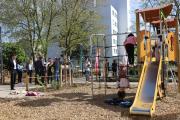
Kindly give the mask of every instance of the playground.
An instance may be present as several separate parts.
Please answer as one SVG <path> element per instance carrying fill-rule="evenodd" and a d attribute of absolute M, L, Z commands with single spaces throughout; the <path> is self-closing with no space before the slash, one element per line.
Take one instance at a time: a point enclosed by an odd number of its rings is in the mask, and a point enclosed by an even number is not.
<path fill-rule="evenodd" d="M 179 39 L 179 26 L 176 18 L 168 18 L 173 6 L 171 3 L 160 7 L 144 9 L 135 11 L 136 15 L 136 32 L 130 33 L 104 34 L 91 34 L 89 42 L 89 57 L 86 63 L 86 72 L 84 77 L 82 71 L 75 73 L 72 69 L 71 65 L 66 61 L 57 68 L 60 72 L 54 76 L 58 79 L 48 82 L 49 77 L 53 78 L 53 75 L 48 76 L 46 72 L 42 75 L 33 77 L 29 77 L 26 71 L 23 75 L 23 84 L 16 84 L 14 89 L 9 90 L 9 85 L 0 85 L 0 119 L 5 120 L 25 120 L 23 119 L 32 120 L 40 119 L 45 120 L 150 120 L 176 120 L 180 119 L 180 86 L 179 82 L 180 76 Z M 133 56 L 127 55 L 118 55 L 114 57 L 109 57 L 106 53 L 108 48 L 113 48 L 122 49 L 119 47 L 124 47 L 129 55 L 125 42 L 116 46 L 107 46 L 109 36 L 114 38 L 123 35 L 127 35 L 130 39 L 135 41 L 133 45 Z M 39 82 L 36 85 L 29 83 L 29 78 L 34 78 Z M 126 63 L 122 63 L 122 57 L 128 57 Z M 110 71 L 109 64 L 108 60 L 113 63 Z M 134 54 L 134 47 L 137 51 L 137 55 Z M 140 21 L 142 21 L 144 25 L 142 28 Z M 104 40 L 100 42 L 100 44 L 98 40 Z"/>
<path fill-rule="evenodd" d="M 117 89 L 113 88 L 108 90 L 106 98 L 103 89 L 97 90 L 94 94 L 94 99 L 92 99 L 91 94 L 91 85 L 78 85 L 75 87 L 61 89 L 60 91 L 49 91 L 44 95 L 40 97 L 28 97 L 9 99 L 11 98 L 1 98 L 0 101 L 1 110 L 0 111 L 0 115 L 2 120 L 25 120 L 23 119 L 32 120 L 38 119 L 59 120 L 86 120 L 84 119 L 91 120 L 138 120 L 150 120 L 148 119 L 155 120 L 174 120 L 180 118 L 179 113 L 180 103 L 179 96 L 174 97 L 170 96 L 167 97 L 162 100 L 157 100 L 157 110 L 152 118 L 145 116 L 133 116 L 129 114 L 129 108 L 125 108 L 117 106 L 108 105 L 104 103 L 104 99 L 109 98 L 116 96 Z M 133 84 L 132 88 L 128 89 L 126 98 L 133 99 L 137 86 Z"/>

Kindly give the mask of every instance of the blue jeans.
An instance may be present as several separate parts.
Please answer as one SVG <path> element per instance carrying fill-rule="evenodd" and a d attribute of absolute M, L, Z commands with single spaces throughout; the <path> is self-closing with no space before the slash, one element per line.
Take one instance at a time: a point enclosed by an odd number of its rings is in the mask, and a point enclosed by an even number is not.
<path fill-rule="evenodd" d="M 85 72 L 86 80 L 87 82 L 89 79 L 90 73 L 91 72 L 86 70 Z"/>
<path fill-rule="evenodd" d="M 59 75 L 59 71 L 55 71 L 55 80 L 58 81 L 59 81 L 60 76 Z"/>

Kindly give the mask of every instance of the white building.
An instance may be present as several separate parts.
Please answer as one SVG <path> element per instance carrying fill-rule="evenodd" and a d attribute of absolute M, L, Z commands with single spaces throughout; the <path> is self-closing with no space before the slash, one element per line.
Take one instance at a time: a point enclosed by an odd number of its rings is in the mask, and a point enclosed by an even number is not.
<path fill-rule="evenodd" d="M 112 34 L 129 32 L 130 30 L 129 28 L 130 22 L 128 22 L 129 12 L 130 7 L 129 6 L 130 0 L 92 0 L 92 2 L 90 2 L 95 4 L 93 5 L 96 12 L 101 16 L 101 21 L 99 22 L 105 26 L 105 34 Z M 111 36 L 106 37 L 106 58 L 107 56 L 110 63 L 111 64 L 114 58 L 115 60 L 119 59 L 119 61 L 127 63 L 126 62 L 126 56 L 122 57 L 122 56 L 127 54 L 126 53 L 124 46 L 122 46 L 125 39 L 127 35 L 113 35 Z"/>

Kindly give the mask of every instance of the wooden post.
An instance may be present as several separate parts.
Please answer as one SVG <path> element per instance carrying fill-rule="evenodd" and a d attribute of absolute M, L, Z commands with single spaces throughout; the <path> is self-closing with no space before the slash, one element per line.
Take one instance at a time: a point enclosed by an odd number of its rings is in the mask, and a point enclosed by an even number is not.
<path fill-rule="evenodd" d="M 47 89 L 47 80 L 48 74 L 47 76 L 47 71 L 45 72 L 44 83 L 44 90 L 46 93 Z"/>
<path fill-rule="evenodd" d="M 65 63 L 64 67 L 65 73 L 65 87 L 67 84 L 67 54 L 65 57 Z"/>
<path fill-rule="evenodd" d="M 137 54 L 138 62 L 141 62 L 140 53 L 140 32 L 139 34 L 140 28 L 140 26 L 139 13 L 137 8 L 136 13 L 136 28 L 137 42 Z"/>
<path fill-rule="evenodd" d="M 62 65 L 60 65 L 60 83 L 59 84 L 61 88 L 62 86 L 62 81 L 63 77 L 62 74 L 62 68 L 63 70 Z"/>
<path fill-rule="evenodd" d="M 179 32 L 178 27 L 179 29 L 178 25 L 179 27 L 178 23 L 178 19 L 176 17 L 175 21 L 176 19 L 176 30 L 175 34 L 177 42 L 176 41 L 177 45 L 176 43 L 176 50 L 177 48 L 176 53 L 177 51 L 176 56 L 177 54 L 176 58 L 178 70 L 178 80 L 180 80 L 180 65 L 179 52 L 179 35 L 178 37 Z M 178 91 L 180 94 L 180 82 L 178 82 Z"/>
<path fill-rule="evenodd" d="M 26 77 L 25 81 L 26 87 L 26 91 L 29 91 L 29 80 L 28 73 L 26 73 L 26 75 L 25 79 Z"/>
<path fill-rule="evenodd" d="M 71 68 L 71 83 L 73 86 L 73 72 Z"/>
<path fill-rule="evenodd" d="M 70 87 L 72 85 L 71 80 L 71 71 L 70 64 L 68 68 L 69 68 L 69 81 Z"/>
<path fill-rule="evenodd" d="M 137 42 L 137 58 L 138 64 L 141 63 L 141 54 L 140 41 L 140 21 L 138 9 L 137 8 L 135 14 L 136 12 L 136 30 L 137 40 L 136 38 Z M 138 67 L 138 76 L 140 77 L 141 70 L 142 66 Z M 128 70 L 127 71 L 128 73 Z"/>

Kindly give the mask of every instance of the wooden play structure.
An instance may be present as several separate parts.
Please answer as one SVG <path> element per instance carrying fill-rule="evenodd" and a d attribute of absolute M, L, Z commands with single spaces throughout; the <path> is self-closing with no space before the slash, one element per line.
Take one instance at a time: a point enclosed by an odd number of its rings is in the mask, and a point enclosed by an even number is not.
<path fill-rule="evenodd" d="M 64 85 L 67 86 L 67 85 L 72 86 L 73 82 L 73 73 L 71 68 L 70 65 L 60 65 L 60 74 L 59 72 L 58 76 L 53 75 L 54 76 L 50 76 L 53 77 L 55 79 L 55 77 L 58 77 L 59 79 L 60 80 L 54 80 L 56 85 L 56 88 L 63 87 Z M 37 78 L 40 85 L 43 86 L 43 87 L 46 92 L 48 82 L 47 81 L 48 77 L 46 72 L 45 76 L 37 77 L 39 76 L 34 77 L 30 77 L 34 79 Z M 29 76 L 26 72 L 25 74 L 25 81 L 26 91 L 29 91 Z M 41 83 L 41 77 L 44 77 L 44 83 Z M 51 84 L 53 84 L 52 82 Z"/>
<path fill-rule="evenodd" d="M 148 115 L 152 116 L 155 111 L 156 105 L 156 101 L 157 97 L 163 98 L 161 97 L 165 96 L 165 90 L 164 83 L 166 71 L 167 67 L 166 68 L 168 62 L 173 62 L 177 63 L 178 71 L 178 79 L 180 79 L 180 74 L 179 53 L 179 49 L 178 26 L 178 22 L 176 18 L 171 18 L 170 20 L 168 16 L 169 16 L 171 12 L 173 6 L 174 5 L 170 4 L 169 5 L 165 5 L 161 7 L 153 8 L 149 8 L 140 10 L 136 10 L 136 31 L 137 35 L 138 61 L 139 63 L 143 63 L 143 67 L 142 65 L 139 70 L 141 74 L 140 75 L 139 80 L 138 87 L 135 98 L 133 104 L 130 109 L 130 114 Z M 140 16 L 141 16 L 144 22 L 144 28 L 143 31 L 140 27 Z M 180 92 L 180 83 L 178 86 Z M 154 48 L 153 50 L 151 49 Z M 152 54 L 154 53 L 155 55 Z"/>
<path fill-rule="evenodd" d="M 62 87 L 64 83 L 65 85 L 69 84 L 71 86 L 73 83 L 73 78 L 71 77 L 73 77 L 72 73 L 72 69 L 71 69 L 70 65 L 61 65 L 60 70 L 60 87 Z"/>

